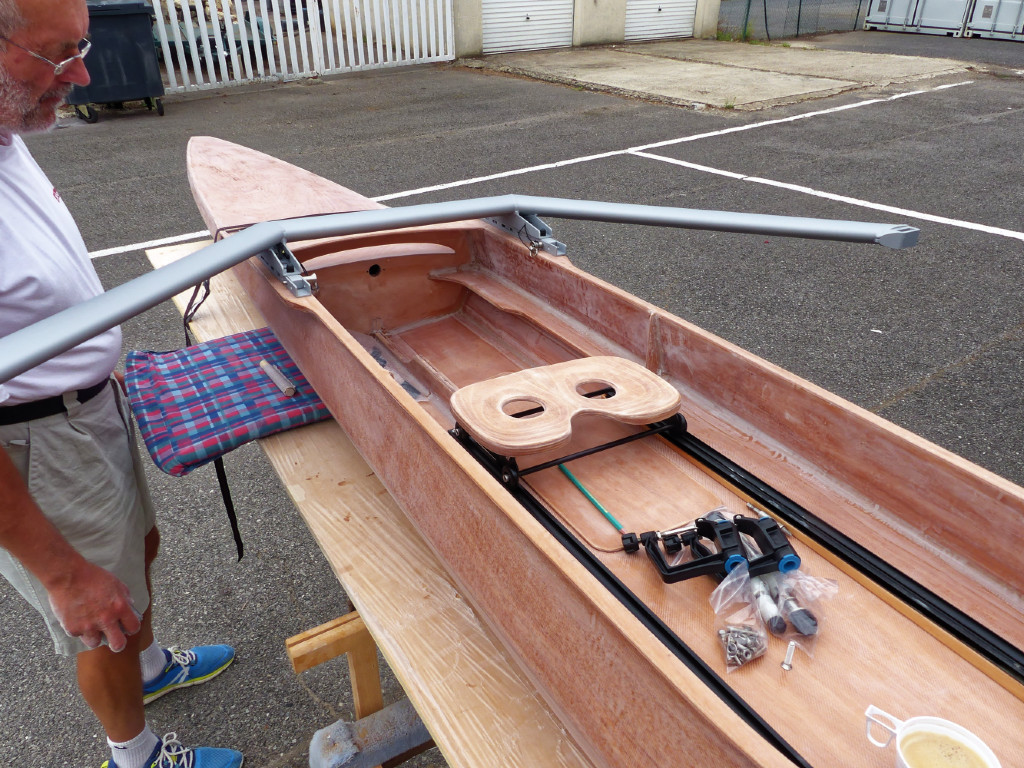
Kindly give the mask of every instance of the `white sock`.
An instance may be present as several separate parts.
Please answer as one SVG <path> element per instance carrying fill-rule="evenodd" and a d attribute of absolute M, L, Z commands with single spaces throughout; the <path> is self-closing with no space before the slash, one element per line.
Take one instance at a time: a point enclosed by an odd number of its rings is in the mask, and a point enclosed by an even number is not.
<path fill-rule="evenodd" d="M 114 764 L 119 768 L 144 768 L 145 762 L 152 754 L 160 740 L 150 729 L 147 725 L 140 734 L 129 741 L 120 743 L 111 741 L 108 737 L 108 745 L 110 746 Z"/>
<path fill-rule="evenodd" d="M 140 653 L 140 661 L 143 683 L 148 683 L 155 679 L 165 668 L 167 661 L 163 650 L 155 639 L 151 645 Z"/>

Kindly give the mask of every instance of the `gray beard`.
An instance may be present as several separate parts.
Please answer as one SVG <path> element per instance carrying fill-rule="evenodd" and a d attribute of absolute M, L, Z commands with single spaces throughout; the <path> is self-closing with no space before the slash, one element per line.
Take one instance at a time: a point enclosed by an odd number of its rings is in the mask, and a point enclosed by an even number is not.
<path fill-rule="evenodd" d="M 0 130 L 18 134 L 48 131 L 54 127 L 56 122 L 56 108 L 43 107 L 42 100 L 55 95 L 66 96 L 71 87 L 67 85 L 56 88 L 43 94 L 38 101 L 32 99 L 29 89 L 9 76 L 7 72 L 0 67 Z"/>

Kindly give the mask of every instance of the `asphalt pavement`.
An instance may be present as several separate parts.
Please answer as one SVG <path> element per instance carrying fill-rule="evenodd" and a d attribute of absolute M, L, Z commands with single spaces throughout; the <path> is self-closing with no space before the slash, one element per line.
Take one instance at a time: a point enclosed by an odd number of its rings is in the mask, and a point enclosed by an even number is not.
<path fill-rule="evenodd" d="M 166 97 L 164 118 L 143 109 L 103 110 L 94 126 L 67 117 L 53 133 L 30 138 L 29 145 L 76 217 L 91 251 L 121 250 L 94 261 L 108 288 L 150 269 L 139 244 L 203 230 L 185 176 L 185 144 L 192 135 L 213 135 L 273 154 L 392 205 L 516 193 L 766 213 L 906 223 L 922 228 L 921 244 L 907 251 L 815 241 L 550 221 L 574 263 L 1017 483 L 1024 482 L 1024 411 L 1020 383 L 1024 374 L 1024 225 L 1020 138 L 1024 133 L 1024 43 L 863 31 L 770 47 L 700 41 L 555 52 L 574 74 L 550 73 L 552 52 L 534 54 L 513 66 L 497 58 L 358 73 L 311 81 L 253 86 Z M 283 640 L 346 612 L 346 597 L 256 445 L 231 453 L 226 460 L 248 554 L 238 563 L 212 469 L 178 479 L 150 471 L 164 544 L 155 574 L 155 627 L 164 643 L 231 642 L 239 660 L 216 681 L 157 700 L 148 711 L 157 732 L 176 731 L 184 743 L 239 747 L 253 768 L 305 767 L 311 733 L 353 712 L 345 663 L 337 659 L 296 677 L 290 670 Z M 0 663 L 0 752 L 12 766 L 98 766 L 105 757 L 104 737 L 76 691 L 71 662 L 55 658 L 33 615 L 9 588 L 0 587 L 0 617 L 8 650 Z M 168 303 L 125 323 L 126 348 L 169 350 L 184 342 L 179 315 Z M 777 95 L 783 77 L 842 81 L 840 85 Z M 655 59 L 659 76 L 615 84 Z M 807 72 L 808 41 L 831 68 Z M 415 766 L 445 765 L 435 749 L 416 759 Z M 661 91 L 681 85 L 692 89 L 674 102 Z M 385 703 L 402 694 L 389 674 Z M 597 56 L 612 56 L 613 65 L 583 66 Z"/>

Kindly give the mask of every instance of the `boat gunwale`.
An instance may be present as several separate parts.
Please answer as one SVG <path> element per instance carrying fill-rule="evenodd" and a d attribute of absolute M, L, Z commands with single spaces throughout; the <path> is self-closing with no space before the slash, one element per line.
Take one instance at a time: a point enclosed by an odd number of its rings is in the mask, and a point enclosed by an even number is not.
<path fill-rule="evenodd" d="M 815 461 L 811 450 L 806 435 L 803 446 L 796 446 L 776 434 L 799 434 L 795 429 L 779 430 L 787 419 L 770 403 L 755 413 L 753 403 L 764 404 L 768 398 L 743 398 L 733 395 L 730 402 L 739 405 L 733 408 L 712 396 L 710 382 L 721 382 L 718 376 L 703 376 L 692 368 L 693 341 L 703 344 L 701 354 L 727 360 L 733 367 L 758 372 L 759 387 L 765 388 L 765 380 L 775 388 L 788 390 L 790 402 L 813 402 L 815 412 L 827 411 L 840 417 L 867 437 L 902 450 L 925 473 L 937 464 L 952 471 L 963 495 L 976 494 L 984 498 L 1000 500 L 1002 515 L 1008 517 L 1007 501 L 1014 501 L 1018 513 L 1024 516 L 1024 488 L 926 439 L 720 337 L 561 260 L 554 264 L 559 272 L 617 297 L 620 305 L 633 304 L 645 314 L 647 338 L 642 342 L 624 337 L 623 324 L 604 323 L 601 327 L 620 332 L 611 341 L 646 363 L 650 369 L 670 379 L 686 395 L 697 394 L 702 402 L 714 405 L 708 412 L 730 415 L 730 421 L 738 421 L 748 426 L 749 433 L 765 437 L 779 452 L 817 469 L 819 482 L 823 478 L 834 485 L 834 494 L 848 497 L 864 513 L 883 523 L 888 516 L 902 521 L 906 518 L 895 510 L 909 505 L 884 502 L 883 485 L 876 477 L 869 482 L 854 482 L 845 466 L 856 462 L 841 461 L 839 452 L 831 452 L 830 462 Z M 1018 552 L 1008 551 L 1004 557 L 992 557 L 994 564 L 987 567 L 980 562 L 964 564 L 974 573 L 985 576 L 986 589 L 1012 606 L 1024 606 L 1024 570 L 1011 567 Z M 518 285 L 523 292 L 548 299 L 550 310 L 564 313 L 570 320 L 581 324 L 593 319 L 583 313 L 581 303 L 560 303 L 555 311 L 552 280 L 534 279 L 527 287 L 501 271 L 499 262 L 492 259 L 488 265 L 503 279 Z M 929 537 L 930 546 L 947 550 L 956 558 L 956 545 L 978 533 L 976 529 L 962 528 L 946 543 Z M 536 263 L 554 260 L 542 253 L 529 256 Z M 885 471 L 894 480 L 890 487 L 900 484 L 887 465 Z M 679 337 L 691 344 L 673 344 Z M 997 588 L 1002 582 L 1008 585 L 1006 589 Z M 813 410 L 804 405 L 804 414 Z M 865 489 L 875 489 L 874 496 Z"/>
<path fill-rule="evenodd" d="M 472 479 L 467 489 L 484 495 L 501 514 L 488 516 L 488 530 L 495 519 L 532 543 L 527 551 L 549 563 L 548 574 L 561 582 L 560 594 L 570 590 L 580 606 L 591 606 L 586 615 L 606 621 L 615 628 L 614 637 L 594 633 L 606 642 L 625 642 L 613 656 L 621 669 L 610 674 L 595 667 L 591 679 L 605 675 L 609 689 L 622 684 L 622 664 L 640 664 L 648 677 L 652 674 L 687 704 L 688 715 L 668 730 L 700 733 L 706 739 L 704 751 L 738 767 L 789 768 L 794 764 L 774 749 L 765 754 L 761 736 L 698 677 L 681 663 L 620 601 L 604 590 L 587 590 L 591 574 L 572 555 L 553 540 L 543 526 L 492 477 L 358 344 L 333 316 L 317 309 L 315 299 L 294 299 L 284 287 L 272 281 L 264 265 L 254 259 L 234 267 L 234 271 L 272 327 L 279 316 L 294 320 L 293 309 L 301 309 L 306 318 L 316 318 L 309 330 L 328 332 L 354 360 L 354 372 L 369 375 L 378 389 L 400 404 L 395 413 L 414 420 L 417 428 L 407 436 L 424 435 L 438 449 L 436 453 Z M 383 453 L 368 454 L 364 423 L 330 410 L 374 469 L 384 486 L 399 502 L 435 554 L 450 567 L 450 575 L 513 656 L 523 673 L 531 680 L 566 725 L 589 758 L 602 766 L 611 755 L 626 753 L 624 765 L 658 758 L 642 740 L 607 738 L 601 747 L 594 744 L 592 729 L 582 729 L 567 703 L 573 699 L 560 690 L 553 693 L 541 659 L 531 653 L 532 643 L 524 643 L 475 597 L 480 585 L 468 583 L 458 568 L 452 568 L 453 552 L 444 550 L 438 533 L 429 527 L 430 514 L 417 514 L 408 488 L 395 484 L 392 472 L 377 470 L 388 459 Z M 310 339 L 290 324 L 278 338 L 300 366 L 312 362 L 304 346 Z M 337 380 L 320 384 L 330 391 L 338 387 Z M 664 711 L 663 717 L 678 717 L 680 713 Z M 716 733 L 729 734 L 729 738 L 708 738 Z M 562 621 L 568 620 L 569 611 L 558 612 Z M 446 507 L 434 497 L 429 503 Z M 412 494 L 422 503 L 423 494 Z M 615 721 L 609 714 L 609 727 Z"/>
<path fill-rule="evenodd" d="M 490 254 L 489 248 L 500 242 L 513 249 L 523 249 L 522 259 L 556 268 L 560 274 L 571 275 L 583 285 L 614 295 L 620 305 L 636 309 L 634 322 L 646 328 L 645 349 L 631 352 L 623 337 L 603 346 L 587 334 L 586 316 L 574 304 L 555 308 L 545 281 L 535 281 L 534 293 L 499 268 L 489 256 L 475 260 L 469 255 L 461 264 L 430 272 L 427 277 L 457 284 L 491 304 L 493 300 L 481 293 L 464 277 L 473 274 L 495 282 L 556 317 L 591 344 L 561 335 L 554 336 L 561 343 L 588 354 L 607 353 L 637 360 L 673 382 L 691 402 L 704 402 L 707 416 L 763 444 L 765 457 L 786 456 L 786 463 L 813 482 L 844 510 L 822 519 L 843 532 L 841 517 L 852 513 L 864 517 L 928 556 L 948 555 L 990 599 L 988 604 L 1005 606 L 1000 615 L 1024 608 L 1024 591 L 1020 592 L 999 573 L 988 571 L 978 562 L 957 558 L 955 547 L 922 533 L 887 504 L 868 495 L 863 484 L 853 483 L 836 455 L 830 468 L 776 434 L 769 433 L 763 423 L 773 421 L 770 406 L 752 415 L 750 405 L 734 397 L 732 402 L 747 406 L 745 412 L 711 400 L 699 376 L 686 369 L 685 353 L 701 345 L 703 355 L 718 355 L 770 379 L 774 387 L 786 389 L 815 408 L 829 410 L 869 437 L 883 435 L 883 442 L 904 451 L 927 470 L 938 462 L 953 473 L 961 487 L 960 495 L 989 487 L 988 497 L 1013 498 L 1024 510 L 1024 489 L 823 388 L 573 266 L 569 260 L 528 249 L 514 237 L 483 221 L 443 223 L 444 237 L 428 235 L 434 228 L 422 227 L 345 236 L 336 243 L 356 248 L 427 241 L 455 249 L 460 259 L 467 249 L 477 254 Z M 968 590 L 934 590 L 932 578 L 917 576 L 904 565 L 900 570 L 962 610 L 977 595 Z M 506 303 L 493 304 L 501 312 L 512 312 L 541 331 L 552 330 L 526 310 Z M 731 446 L 720 442 L 715 434 L 703 434 L 702 439 L 728 455 Z M 436 321 L 437 317 L 427 317 L 387 332 L 396 333 Z M 352 267 L 376 261 L 371 255 L 347 264 Z M 1014 572 L 1007 575 L 1018 578 L 1024 590 L 1024 573 Z M 809 502 L 796 493 L 793 499 L 807 507 Z M 883 485 L 875 480 L 866 487 L 878 490 Z M 774 473 L 769 472 L 764 479 L 774 485 Z M 695 419 L 698 431 L 708 418 Z M 1008 568 L 1006 558 L 997 558 L 995 562 Z M 928 572 L 928 562 L 924 559 L 923 572 Z M 386 259 L 402 259 L 392 253 Z"/>
<path fill-rule="evenodd" d="M 435 434 L 437 426 L 435 421 L 421 408 L 414 407 L 409 410 L 408 405 L 404 400 L 408 398 L 407 394 L 373 363 L 369 363 L 366 358 L 368 357 L 364 349 L 361 357 L 355 347 L 347 348 L 348 356 L 354 356 L 351 362 L 351 371 L 363 377 L 368 373 L 370 378 L 367 381 L 373 380 L 373 393 L 366 393 L 370 395 L 376 395 L 378 390 L 383 386 L 382 394 L 380 394 L 380 398 L 384 399 L 391 398 L 391 404 L 396 404 L 401 407 L 397 409 L 400 414 L 405 414 L 412 417 L 415 428 L 415 434 L 419 435 L 426 424 L 429 428 L 433 422 L 434 426 L 432 426 L 425 437 L 429 438 Z M 668 367 L 666 361 L 671 362 L 671 357 L 673 350 L 671 346 L 664 343 L 665 338 L 662 326 L 664 322 L 664 318 L 694 328 L 702 338 L 714 340 L 718 338 L 710 334 L 666 313 L 653 307 L 655 311 L 648 314 L 648 323 L 645 334 L 645 345 L 641 345 L 645 352 L 645 360 L 652 369 L 662 373 Z M 762 759 L 764 756 L 761 752 L 756 755 L 747 748 L 741 745 L 736 746 L 746 753 L 746 757 L 755 762 L 751 764 L 763 764 Z M 578 589 L 574 592 L 579 600 L 585 600 L 594 605 L 601 603 L 600 598 L 588 593 L 582 594 Z M 831 396 L 825 400 L 833 400 L 841 406 L 845 406 L 847 411 L 853 411 L 857 407 L 831 394 L 824 390 L 820 390 L 826 395 Z M 273 299 L 271 302 L 283 299 L 288 303 L 292 305 L 303 303 L 291 299 L 282 293 L 282 289 L 278 286 L 273 286 L 274 290 L 277 294 L 277 299 Z M 425 537 L 430 543 L 431 548 L 441 556 L 443 561 L 451 562 L 450 558 L 444 556 L 437 548 L 436 543 L 438 540 L 425 532 Z M 898 432 L 899 428 L 879 417 L 876 417 L 881 425 L 893 435 L 899 436 Z M 966 466 L 966 472 L 973 475 L 976 478 L 980 476 L 983 477 L 984 470 L 979 467 L 975 468 L 968 462 L 963 462 Z M 549 563 L 557 564 L 561 562 L 558 558 L 557 553 L 546 550 L 540 553 L 547 558 Z M 337 382 L 332 382 L 330 388 L 335 392 L 340 393 L 339 395 L 344 401 L 345 390 L 341 383 Z M 736 348 L 740 353 L 744 353 L 761 366 L 771 366 L 771 364 L 738 348 Z M 444 450 L 437 452 L 442 458 L 446 456 L 448 460 L 456 461 L 456 466 L 462 467 L 462 464 L 458 462 L 458 455 L 454 454 L 446 454 Z M 618 290 L 589 275 L 582 273 L 586 279 L 594 283 L 601 283 L 608 289 L 614 291 Z M 908 432 L 907 434 L 912 440 L 908 441 L 916 444 L 928 444 L 923 439 Z M 939 449 L 939 453 L 932 457 L 949 464 L 951 463 L 948 458 L 941 455 L 943 449 Z M 523 662 L 522 649 L 513 645 L 512 649 L 521 662 Z M 477 487 L 476 490 L 492 501 L 494 501 L 493 494 Z M 529 663 L 530 662 L 526 662 L 525 667 L 531 679 L 535 679 L 535 676 Z M 565 259 L 558 260 L 560 267 L 565 268 L 573 269 Z M 651 309 L 652 305 L 647 304 L 636 298 L 622 292 L 634 302 L 639 302 Z M 432 447 L 445 447 L 444 440 L 435 440 Z M 528 527 L 519 526 L 516 530 L 525 536 L 528 532 Z M 638 649 L 641 645 L 648 650 L 651 650 L 649 646 L 643 642 L 643 637 L 639 638 L 640 645 L 633 645 Z M 350 428 L 354 423 L 358 428 L 363 426 L 350 420 L 346 423 L 346 428 Z M 1019 497 L 1021 489 L 1017 488 L 1007 482 L 1008 486 L 1015 490 L 1015 495 Z M 783 374 L 785 374 L 784 378 L 797 378 L 787 372 L 777 369 Z M 266 286 L 266 280 L 261 280 L 264 284 L 256 289 L 265 292 Z M 498 631 L 498 634 L 507 641 L 509 637 L 505 632 Z M 731 739 L 736 734 L 730 729 L 725 729 Z M 513 247 L 520 251 L 523 247 L 521 243 L 516 243 Z M 741 421 L 748 426 L 751 426 L 751 422 L 741 417 Z M 488 616 L 488 623 L 491 624 L 490 618 L 487 611 L 483 611 L 481 615 Z M 564 713 L 564 709 L 560 707 L 556 704 L 556 708 L 560 713 Z M 417 526 L 422 528 L 423 521 L 417 520 Z M 462 584 L 462 577 L 456 576 L 458 583 Z M 492 240 L 488 229 L 484 231 L 489 233 L 484 236 Z M 728 346 L 732 346 L 725 342 L 718 340 L 722 345 Z M 300 333 L 298 337 L 300 343 L 304 342 Z M 814 394 L 813 390 L 809 389 L 805 393 Z M 509 524 L 516 525 L 516 520 L 511 520 Z M 679 689 L 682 695 L 691 695 L 683 692 L 683 689 Z M 467 224 L 474 224 L 479 225 L 479 222 L 467 222 Z M 427 524 L 435 524 L 436 521 L 427 521 Z M 434 528 L 431 533 L 437 534 L 438 530 Z M 955 459 L 959 458 L 950 453 L 949 456 Z M 468 595 L 472 595 L 472 590 L 466 590 Z M 630 626 L 627 621 L 623 626 L 628 628 Z M 990 474 L 998 480 L 1002 480 L 992 473 Z M 393 489 L 397 497 L 399 489 Z M 686 703 L 688 705 L 694 703 L 688 699 Z M 333 338 L 336 343 L 338 337 L 335 335 Z M 973 469 L 981 470 L 981 472 L 974 472 Z M 691 697 L 698 701 L 700 697 Z M 543 690 L 548 690 L 542 686 L 539 686 Z M 658 655 L 655 654 L 649 658 L 653 658 Z M 588 755 L 592 751 L 588 748 Z M 207 211 L 204 208 L 204 216 Z M 864 413 L 871 415 L 869 411 Z M 720 725 L 716 721 L 715 726 Z M 603 753 L 597 753 L 603 757 Z M 235 270 L 240 272 L 241 268 Z M 273 296 L 273 292 L 270 294 L 265 294 Z M 447 545 L 446 541 L 441 543 Z M 601 615 L 607 617 L 606 613 Z M 621 751 L 614 754 L 621 754 Z M 570 308 L 575 308 L 572 304 Z M 873 421 L 868 418 L 868 422 Z M 402 507 L 406 507 L 405 502 Z M 304 308 L 308 311 L 309 307 Z M 313 311 L 314 316 L 317 313 Z M 935 449 L 939 446 L 933 446 Z M 397 396 L 398 400 L 394 400 Z M 375 418 L 371 415 L 371 419 Z M 415 502 L 415 498 L 411 499 Z M 809 385 L 813 388 L 814 385 Z M 411 498 L 407 496 L 406 499 Z M 390 458 L 385 456 L 386 459 Z"/>

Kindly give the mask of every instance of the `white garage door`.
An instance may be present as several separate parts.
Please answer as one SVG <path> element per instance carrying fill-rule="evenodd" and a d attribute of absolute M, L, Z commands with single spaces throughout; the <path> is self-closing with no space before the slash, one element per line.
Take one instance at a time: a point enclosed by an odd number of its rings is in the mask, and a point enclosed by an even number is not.
<path fill-rule="evenodd" d="M 574 0 L 482 0 L 482 28 L 483 42 L 482 49 L 485 54 L 572 46 Z"/>
<path fill-rule="evenodd" d="M 626 5 L 625 40 L 644 40 L 675 37 L 691 37 L 693 33 L 694 21 L 696 9 L 696 0 L 627 0 Z"/>

